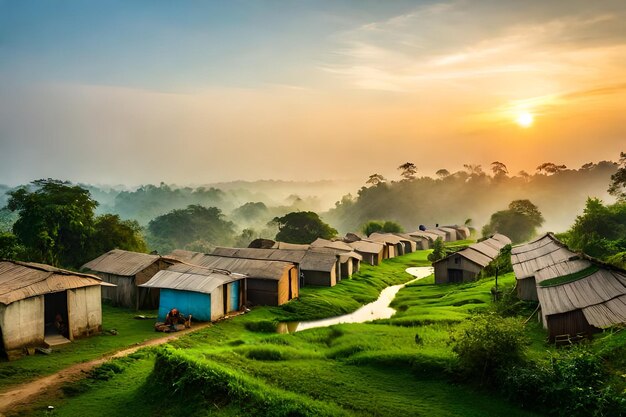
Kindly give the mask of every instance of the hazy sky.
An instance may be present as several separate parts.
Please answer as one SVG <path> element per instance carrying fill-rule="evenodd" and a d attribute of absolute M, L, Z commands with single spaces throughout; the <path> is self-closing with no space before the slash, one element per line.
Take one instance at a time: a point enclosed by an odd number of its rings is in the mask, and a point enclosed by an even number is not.
<path fill-rule="evenodd" d="M 397 177 L 396 167 L 407 160 L 416 163 L 421 173 L 430 175 L 440 168 L 459 170 L 464 163 L 506 162 L 511 172 L 531 170 L 546 160 L 575 167 L 589 161 L 615 159 L 626 147 L 626 3 L 622 1 L 401 1 L 54 1 L 0 0 L 0 183 L 16 184 L 44 177 L 103 183 L 201 183 L 239 179 L 278 179 L 365 178 L 374 172 Z M 535 119 L 530 127 L 521 127 L 515 119 L 526 113 Z"/>

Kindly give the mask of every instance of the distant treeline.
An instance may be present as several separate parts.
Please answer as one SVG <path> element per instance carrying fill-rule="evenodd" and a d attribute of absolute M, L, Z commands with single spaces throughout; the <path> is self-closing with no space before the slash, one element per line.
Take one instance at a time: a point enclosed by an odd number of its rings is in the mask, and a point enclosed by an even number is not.
<path fill-rule="evenodd" d="M 565 231 L 582 210 L 588 197 L 596 197 L 610 201 L 615 200 L 607 192 L 611 175 L 617 171 L 617 164 L 609 161 L 596 163 L 589 163 L 578 169 L 568 169 L 562 165 L 542 164 L 534 176 L 523 172 L 513 176 L 508 175 L 505 164 L 498 162 L 492 165 L 493 174 L 489 175 L 478 165 L 467 165 L 465 170 L 451 173 L 444 169 L 438 171 L 438 178 L 416 177 L 415 172 L 406 171 L 407 163 L 400 167 L 403 179 L 399 181 L 386 181 L 381 175 L 373 174 L 355 196 L 348 194 L 336 203 L 336 207 L 322 214 L 323 219 L 342 233 L 357 230 L 366 222 L 373 219 L 391 219 L 399 222 L 405 230 L 415 230 L 420 224 L 433 225 L 457 224 L 472 218 L 472 223 L 478 230 L 487 223 L 491 214 L 507 207 L 510 201 L 528 199 L 538 206 L 546 221 L 542 229 L 553 231 Z"/>

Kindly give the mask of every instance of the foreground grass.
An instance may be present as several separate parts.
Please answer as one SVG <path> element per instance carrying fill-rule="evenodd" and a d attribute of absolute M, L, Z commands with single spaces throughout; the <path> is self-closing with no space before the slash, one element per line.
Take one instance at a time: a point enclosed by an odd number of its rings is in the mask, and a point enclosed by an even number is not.
<path fill-rule="evenodd" d="M 135 344 L 159 337 L 163 337 L 163 333 L 155 333 L 153 320 L 138 320 L 133 318 L 139 313 L 133 310 L 118 308 L 103 304 L 102 308 L 103 316 L 103 334 L 79 340 L 61 346 L 53 347 L 51 355 L 37 354 L 33 356 L 27 356 L 15 361 L 0 363 L 0 390 L 43 376 L 51 374 L 77 363 L 86 362 Z M 107 332 L 113 328 L 118 332 L 116 336 Z M 155 316 L 157 312 L 143 312 L 142 314 L 151 314 Z"/>

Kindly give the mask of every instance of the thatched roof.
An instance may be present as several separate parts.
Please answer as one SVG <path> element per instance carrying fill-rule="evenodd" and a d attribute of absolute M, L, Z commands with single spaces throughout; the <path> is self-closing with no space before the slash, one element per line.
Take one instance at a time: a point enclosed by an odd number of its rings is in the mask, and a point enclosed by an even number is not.
<path fill-rule="evenodd" d="M 183 264 L 178 264 L 169 269 L 160 271 L 151 278 L 147 283 L 140 285 L 140 287 L 155 288 L 163 288 L 186 291 L 190 291 L 209 294 L 221 285 L 245 278 L 247 276 L 240 274 L 232 273 L 225 271 Z"/>
<path fill-rule="evenodd" d="M 582 311 L 589 324 L 599 328 L 603 328 L 622 323 L 626 323 L 626 272 L 616 269 L 608 269 L 587 259 L 574 259 L 557 263 L 546 267 L 535 273 L 537 292 L 543 315 L 546 316 L 578 310 Z"/>
<path fill-rule="evenodd" d="M 7 305 L 13 302 L 40 295 L 72 289 L 98 285 L 113 286 L 113 284 L 105 283 L 97 276 L 69 271 L 42 264 L 14 261 L 0 261 L 0 303 Z"/>
<path fill-rule="evenodd" d="M 80 269 L 122 276 L 133 276 L 145 269 L 162 258 L 174 264 L 175 261 L 156 255 L 127 251 L 118 249 L 114 249 L 84 264 Z"/>
<path fill-rule="evenodd" d="M 550 232 L 528 243 L 511 248 L 511 260 L 514 272 L 518 280 L 525 279 L 535 276 L 536 271 L 578 256 L 576 253 L 571 251 Z"/>
<path fill-rule="evenodd" d="M 180 259 L 189 264 L 210 268 L 222 270 L 245 275 L 251 278 L 255 278 L 276 280 L 280 280 L 286 270 L 294 267 L 294 263 L 263 259 L 255 259 L 228 257 L 219 256 L 189 251 L 180 250 L 176 250 L 168 255 Z M 174 265 L 167 270 L 177 270 L 178 265 Z"/>

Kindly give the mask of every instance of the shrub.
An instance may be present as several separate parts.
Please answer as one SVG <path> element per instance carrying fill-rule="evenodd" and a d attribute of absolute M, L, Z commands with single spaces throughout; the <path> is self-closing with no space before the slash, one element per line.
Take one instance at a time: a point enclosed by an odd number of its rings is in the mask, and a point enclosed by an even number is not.
<path fill-rule="evenodd" d="M 460 370 L 467 376 L 480 376 L 481 382 L 492 382 L 495 376 L 505 368 L 517 364 L 523 363 L 525 348 L 527 344 L 523 324 L 512 318 L 503 318 L 493 314 L 482 314 L 474 317 L 457 328 L 451 335 L 452 351 L 458 355 Z"/>

